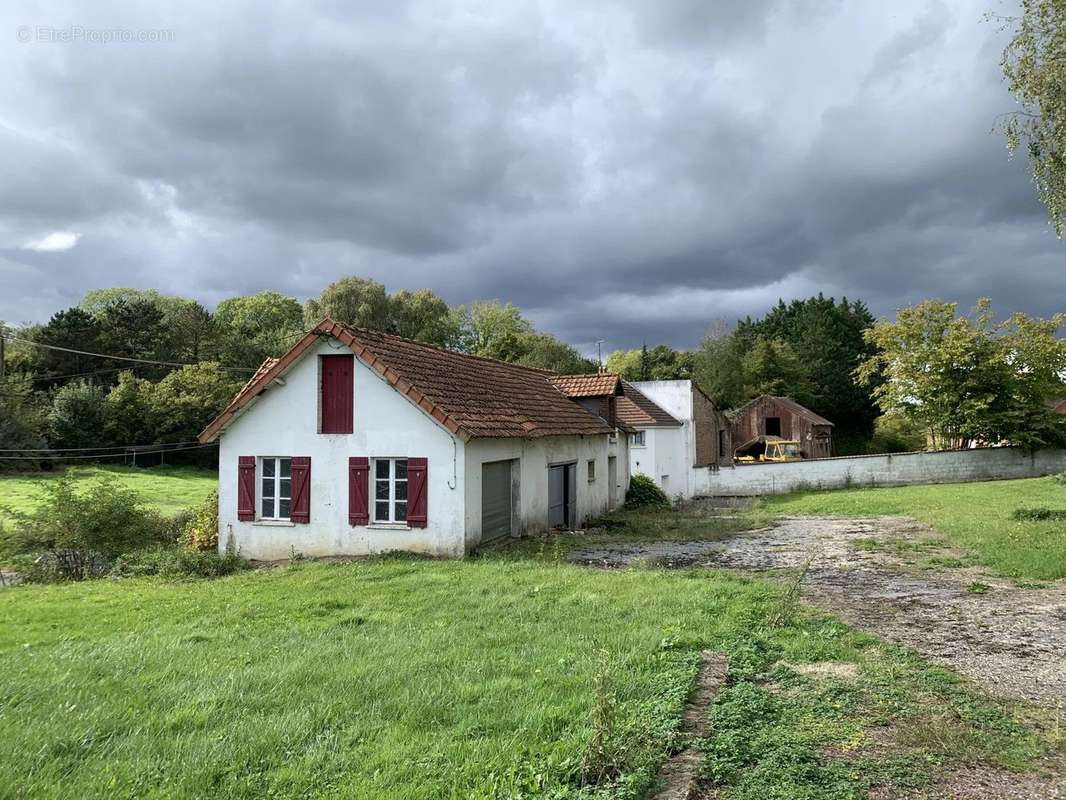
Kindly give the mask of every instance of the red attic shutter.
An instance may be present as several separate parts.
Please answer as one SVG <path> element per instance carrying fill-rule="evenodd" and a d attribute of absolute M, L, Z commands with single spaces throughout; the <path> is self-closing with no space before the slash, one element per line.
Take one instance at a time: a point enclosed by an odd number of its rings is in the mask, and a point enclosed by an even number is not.
<path fill-rule="evenodd" d="M 291 499 L 290 520 L 294 523 L 310 523 L 311 465 L 311 457 L 291 457 Z"/>
<path fill-rule="evenodd" d="M 368 498 L 369 480 L 369 459 L 365 457 L 349 457 L 349 476 L 348 480 L 349 490 L 349 523 L 353 526 L 364 526 L 369 524 Z"/>
<path fill-rule="evenodd" d="M 427 481 L 428 463 L 426 457 L 409 458 L 407 471 L 409 496 L 407 512 L 407 523 L 410 528 L 425 528 L 427 524 Z"/>
<path fill-rule="evenodd" d="M 252 456 L 239 456 L 238 464 L 237 518 L 241 521 L 255 521 L 255 512 L 256 458 Z"/>
<path fill-rule="evenodd" d="M 320 369 L 321 377 L 321 433 L 353 433 L 353 377 L 354 355 L 323 355 L 321 359 Z"/>

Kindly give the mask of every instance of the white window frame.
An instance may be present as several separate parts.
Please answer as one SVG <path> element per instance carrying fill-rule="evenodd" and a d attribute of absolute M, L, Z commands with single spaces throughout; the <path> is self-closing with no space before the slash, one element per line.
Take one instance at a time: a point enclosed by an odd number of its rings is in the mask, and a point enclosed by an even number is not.
<path fill-rule="evenodd" d="M 408 491 L 404 499 L 396 499 L 396 488 L 398 483 L 405 483 L 409 487 L 409 477 L 396 478 L 396 468 L 397 462 L 409 462 L 407 457 L 395 457 L 393 458 L 377 458 L 373 459 L 371 480 L 372 484 L 370 501 L 373 505 L 371 520 L 373 524 L 407 525 L 407 515 L 410 496 Z M 379 481 L 388 481 L 389 491 L 388 500 L 378 498 L 377 490 Z M 387 478 L 378 478 L 378 463 L 389 463 L 389 474 Z M 388 517 L 384 518 L 378 516 L 378 502 L 388 503 Z M 396 519 L 396 507 L 398 503 L 403 504 L 405 513 L 403 519 Z"/>
<path fill-rule="evenodd" d="M 634 447 L 646 447 L 646 431 L 642 430 L 638 430 L 631 434 L 630 444 Z"/>
<path fill-rule="evenodd" d="M 292 510 L 292 480 L 291 457 L 287 456 L 266 456 L 258 458 L 257 471 L 256 494 L 256 510 L 258 519 L 269 521 L 290 521 Z M 264 482 L 272 479 L 273 488 L 272 497 L 273 513 L 269 515 L 263 513 L 263 503 L 268 499 L 263 490 Z M 281 466 L 283 461 L 289 461 L 289 492 L 287 498 L 282 495 L 281 490 L 283 481 Z M 280 504 L 283 499 L 288 499 L 290 504 L 289 516 L 280 516 Z M 274 476 L 266 476 L 264 466 L 265 462 L 273 462 Z"/>

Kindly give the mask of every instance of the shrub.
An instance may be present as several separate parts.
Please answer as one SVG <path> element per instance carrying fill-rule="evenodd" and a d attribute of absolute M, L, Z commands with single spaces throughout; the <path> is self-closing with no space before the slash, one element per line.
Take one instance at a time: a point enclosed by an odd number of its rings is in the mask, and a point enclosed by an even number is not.
<path fill-rule="evenodd" d="M 44 500 L 33 513 L 8 512 L 14 519 L 14 529 L 3 543 L 6 554 L 20 565 L 20 574 L 28 580 L 80 580 L 102 574 L 119 554 L 153 545 L 173 542 L 173 523 L 143 506 L 135 492 L 109 481 L 95 481 L 76 491 L 74 481 L 66 476 L 43 483 Z"/>
<path fill-rule="evenodd" d="M 180 544 L 187 549 L 202 551 L 218 551 L 218 492 L 216 491 L 189 513 L 183 521 L 178 539 Z"/>
<path fill-rule="evenodd" d="M 1055 474 L 1052 479 L 1057 483 L 1061 484 L 1066 485 L 1066 472 Z"/>
<path fill-rule="evenodd" d="M 111 576 L 119 578 L 130 577 L 159 576 L 167 578 L 214 578 L 232 574 L 249 568 L 248 562 L 235 553 L 225 552 L 193 550 L 179 547 L 158 547 L 126 555 L 116 560 L 110 571 Z"/>
<path fill-rule="evenodd" d="M 869 447 L 869 453 L 888 453 L 918 451 L 926 450 L 927 436 L 925 429 L 918 423 L 899 413 L 886 413 L 878 418 L 875 422 L 875 431 Z"/>
<path fill-rule="evenodd" d="M 647 508 L 669 508 L 671 504 L 669 498 L 665 493 L 651 478 L 646 475 L 638 473 L 631 478 L 630 485 L 626 493 L 625 506 L 630 509 Z"/>

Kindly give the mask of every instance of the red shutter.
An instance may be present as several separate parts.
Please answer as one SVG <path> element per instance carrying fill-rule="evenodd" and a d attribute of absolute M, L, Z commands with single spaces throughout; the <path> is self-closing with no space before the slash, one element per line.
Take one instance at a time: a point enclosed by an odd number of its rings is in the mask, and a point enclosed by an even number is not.
<path fill-rule="evenodd" d="M 291 501 L 290 520 L 294 523 L 310 523 L 311 465 L 311 457 L 291 457 Z"/>
<path fill-rule="evenodd" d="M 254 521 L 255 517 L 256 477 L 256 458 L 252 456 L 240 456 L 238 460 L 237 516 L 239 521 Z"/>
<path fill-rule="evenodd" d="M 364 526 L 369 524 L 368 498 L 369 484 L 369 459 L 365 457 L 350 457 L 348 482 L 349 492 L 349 523 L 353 526 Z"/>
<path fill-rule="evenodd" d="M 321 433 L 353 433 L 353 379 L 354 355 L 323 355 L 321 359 Z"/>
<path fill-rule="evenodd" d="M 428 463 L 426 458 L 409 458 L 407 471 L 409 496 L 408 500 L 407 517 L 408 526 L 414 528 L 425 528 L 427 524 L 427 481 Z"/>

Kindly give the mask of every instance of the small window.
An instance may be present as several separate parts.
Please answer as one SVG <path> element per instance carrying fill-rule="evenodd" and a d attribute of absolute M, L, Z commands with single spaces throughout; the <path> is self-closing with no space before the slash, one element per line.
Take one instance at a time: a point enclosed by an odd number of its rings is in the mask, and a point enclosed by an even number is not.
<path fill-rule="evenodd" d="M 407 477 L 407 459 L 376 459 L 374 470 L 374 523 L 405 523 L 407 519 L 408 482 Z"/>
<path fill-rule="evenodd" d="M 630 440 L 632 445 L 635 446 L 641 447 L 645 446 L 645 431 L 637 431 L 632 434 Z"/>
<path fill-rule="evenodd" d="M 289 520 L 291 513 L 291 459 L 287 457 L 265 457 L 260 459 L 260 518 L 266 520 Z"/>
<path fill-rule="evenodd" d="M 766 417 L 764 423 L 764 434 L 767 436 L 781 436 L 781 417 Z"/>
<path fill-rule="evenodd" d="M 589 459 L 587 462 L 587 478 L 588 482 L 594 482 L 596 477 L 596 463 L 594 459 Z"/>

